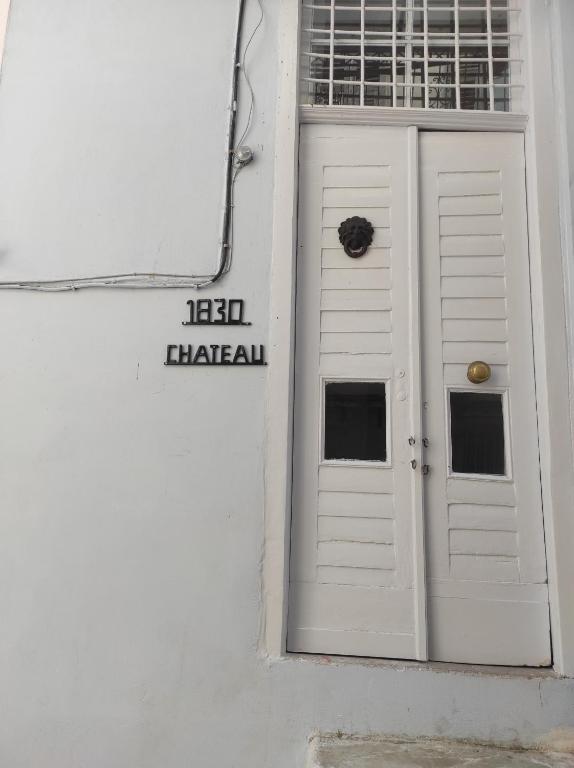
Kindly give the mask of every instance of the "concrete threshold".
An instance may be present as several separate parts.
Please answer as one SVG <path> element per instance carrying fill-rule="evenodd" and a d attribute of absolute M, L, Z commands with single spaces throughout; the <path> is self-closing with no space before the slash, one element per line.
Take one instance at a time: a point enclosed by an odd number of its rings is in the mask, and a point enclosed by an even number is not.
<path fill-rule="evenodd" d="M 558 679 L 562 677 L 550 667 L 517 667 L 467 664 L 448 662 L 424 662 L 407 660 L 319 654 L 287 653 L 285 659 L 331 666 L 358 666 L 385 669 L 414 670 L 427 672 L 469 675 L 476 676 L 492 676 L 502 678 L 545 679 Z"/>
<path fill-rule="evenodd" d="M 436 739 L 422 739 L 414 740 L 387 738 L 366 738 L 335 735 L 315 735 L 310 742 L 308 768 L 574 768 L 574 754 L 512 749 Z"/>

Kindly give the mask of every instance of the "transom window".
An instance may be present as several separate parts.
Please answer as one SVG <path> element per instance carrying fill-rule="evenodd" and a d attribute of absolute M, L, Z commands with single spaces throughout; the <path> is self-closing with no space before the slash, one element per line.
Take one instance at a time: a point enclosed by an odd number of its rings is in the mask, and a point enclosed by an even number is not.
<path fill-rule="evenodd" d="M 513 0 L 315 0 L 303 3 L 302 64 L 302 103 L 308 105 L 384 107 L 502 111 L 520 111 L 521 73 L 519 11 Z"/>

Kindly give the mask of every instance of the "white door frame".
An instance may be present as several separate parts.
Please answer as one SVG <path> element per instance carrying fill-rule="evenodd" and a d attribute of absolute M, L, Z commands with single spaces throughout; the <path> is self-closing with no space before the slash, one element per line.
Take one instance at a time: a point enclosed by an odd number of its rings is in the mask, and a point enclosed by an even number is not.
<path fill-rule="evenodd" d="M 270 294 L 269 362 L 266 413 L 264 553 L 262 570 L 263 616 L 259 651 L 272 659 L 285 655 L 290 525 L 294 341 L 297 236 L 298 136 L 300 119 L 411 125 L 438 130 L 524 130 L 525 137 L 534 343 L 542 486 L 555 672 L 574 677 L 574 604 L 571 598 L 571 586 L 574 581 L 574 559 L 571 554 L 574 531 L 572 500 L 574 496 L 574 473 L 569 392 L 569 346 L 567 337 L 562 242 L 567 226 L 559 214 L 563 176 L 559 170 L 559 129 L 555 124 L 559 106 L 553 83 L 554 56 L 559 55 L 553 44 L 555 15 L 547 8 L 558 0 L 524 0 L 526 104 L 528 117 L 507 115 L 475 115 L 448 111 L 432 113 L 416 110 L 350 110 L 336 115 L 331 108 L 298 109 L 298 48 L 300 4 L 297 0 L 280 0 L 278 107 L 276 117 L 273 243 Z"/>

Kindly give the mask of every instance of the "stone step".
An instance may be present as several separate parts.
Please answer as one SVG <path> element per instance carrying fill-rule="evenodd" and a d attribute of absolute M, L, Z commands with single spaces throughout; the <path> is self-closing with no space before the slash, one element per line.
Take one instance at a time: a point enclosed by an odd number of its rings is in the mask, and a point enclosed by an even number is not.
<path fill-rule="evenodd" d="M 315 736 L 310 743 L 308 768 L 574 768 L 574 754 L 509 749 L 491 746 L 484 746 L 452 741 L 429 739 L 413 740 L 351 737 L 334 735 Z"/>

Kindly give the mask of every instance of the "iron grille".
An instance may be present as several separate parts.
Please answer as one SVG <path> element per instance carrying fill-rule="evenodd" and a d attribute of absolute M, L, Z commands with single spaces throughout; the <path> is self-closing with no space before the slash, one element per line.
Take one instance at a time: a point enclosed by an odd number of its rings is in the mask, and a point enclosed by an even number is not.
<path fill-rule="evenodd" d="M 511 0 L 316 0 L 303 3 L 302 55 L 302 76 L 301 91 L 303 104 L 339 106 L 344 105 L 499 111 L 518 111 L 520 107 L 522 61 L 520 57 L 520 11 Z"/>

